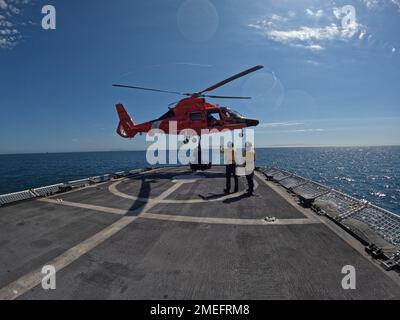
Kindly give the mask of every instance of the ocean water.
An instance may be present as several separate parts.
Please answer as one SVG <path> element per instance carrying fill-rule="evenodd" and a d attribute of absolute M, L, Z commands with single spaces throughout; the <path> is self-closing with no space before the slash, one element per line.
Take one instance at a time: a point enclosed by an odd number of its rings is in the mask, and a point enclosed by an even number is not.
<path fill-rule="evenodd" d="M 333 188 L 360 199 L 364 199 L 392 212 L 400 214 L 400 146 L 386 146 L 384 147 L 358 147 L 290 148 L 264 149 L 258 152 L 258 164 L 270 164 L 295 173 Z"/>
<path fill-rule="evenodd" d="M 273 148 L 257 149 L 257 166 L 273 165 L 296 173 L 361 199 L 365 199 L 379 206 L 396 213 L 400 215 L 400 147 L 325 147 L 321 148 Z M 129 151 L 123 152 L 60 153 L 50 154 L 0 155 L 0 194 L 12 192 L 96 175 L 124 170 L 147 167 L 145 151 Z"/>

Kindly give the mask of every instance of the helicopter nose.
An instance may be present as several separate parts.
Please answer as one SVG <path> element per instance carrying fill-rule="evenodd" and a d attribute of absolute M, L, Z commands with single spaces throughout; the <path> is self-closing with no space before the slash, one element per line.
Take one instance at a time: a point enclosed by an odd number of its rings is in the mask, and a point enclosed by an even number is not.
<path fill-rule="evenodd" d="M 257 126 L 259 123 L 259 121 L 255 119 L 246 119 L 246 121 L 245 121 L 247 126 L 249 127 L 253 126 Z"/>

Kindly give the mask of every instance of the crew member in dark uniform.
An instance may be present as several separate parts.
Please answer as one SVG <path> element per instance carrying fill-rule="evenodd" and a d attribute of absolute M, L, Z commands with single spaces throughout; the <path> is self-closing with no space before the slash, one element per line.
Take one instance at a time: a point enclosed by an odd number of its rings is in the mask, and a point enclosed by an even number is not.
<path fill-rule="evenodd" d="M 224 193 L 228 194 L 230 193 L 231 185 L 231 179 L 233 175 L 235 185 L 234 188 L 234 193 L 238 192 L 238 178 L 236 174 L 236 152 L 235 152 L 233 143 L 229 142 L 227 146 L 228 147 L 223 150 L 224 156 L 224 162 L 226 166 L 226 188 L 224 189 Z"/>
<path fill-rule="evenodd" d="M 254 195 L 254 173 L 256 157 L 256 154 L 254 150 L 253 146 L 251 142 L 246 142 L 245 159 L 245 170 L 246 178 L 248 186 L 247 193 L 250 196 Z"/>

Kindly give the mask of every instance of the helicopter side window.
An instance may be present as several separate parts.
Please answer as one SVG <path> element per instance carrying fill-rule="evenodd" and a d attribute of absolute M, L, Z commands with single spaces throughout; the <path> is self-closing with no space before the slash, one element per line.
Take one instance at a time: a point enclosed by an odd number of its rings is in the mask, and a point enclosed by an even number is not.
<path fill-rule="evenodd" d="M 202 120 L 202 116 L 201 113 L 197 112 L 199 113 L 191 113 L 190 116 L 191 121 L 200 121 Z"/>
<path fill-rule="evenodd" d="M 220 125 L 221 123 L 221 118 L 220 114 L 218 110 L 214 110 L 216 111 L 207 111 L 207 125 L 209 126 L 213 126 Z"/>

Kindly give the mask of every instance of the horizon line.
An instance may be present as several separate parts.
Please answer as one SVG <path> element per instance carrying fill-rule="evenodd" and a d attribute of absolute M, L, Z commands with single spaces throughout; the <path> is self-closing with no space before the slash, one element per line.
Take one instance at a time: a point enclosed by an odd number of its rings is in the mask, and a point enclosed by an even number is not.
<path fill-rule="evenodd" d="M 255 149 L 265 149 L 302 148 L 342 148 L 377 147 L 400 147 L 400 144 L 389 144 L 385 145 L 276 145 L 255 147 Z M 126 152 L 142 152 L 147 150 L 145 149 L 131 149 L 133 150 L 125 149 L 119 150 L 104 150 L 82 151 L 62 151 L 26 152 L 2 153 L 0 155 L 28 155 L 51 154 L 59 154 L 80 153 L 91 153 Z M 218 149 L 217 147 L 213 149 Z M 169 151 L 168 149 L 164 151 Z"/>

